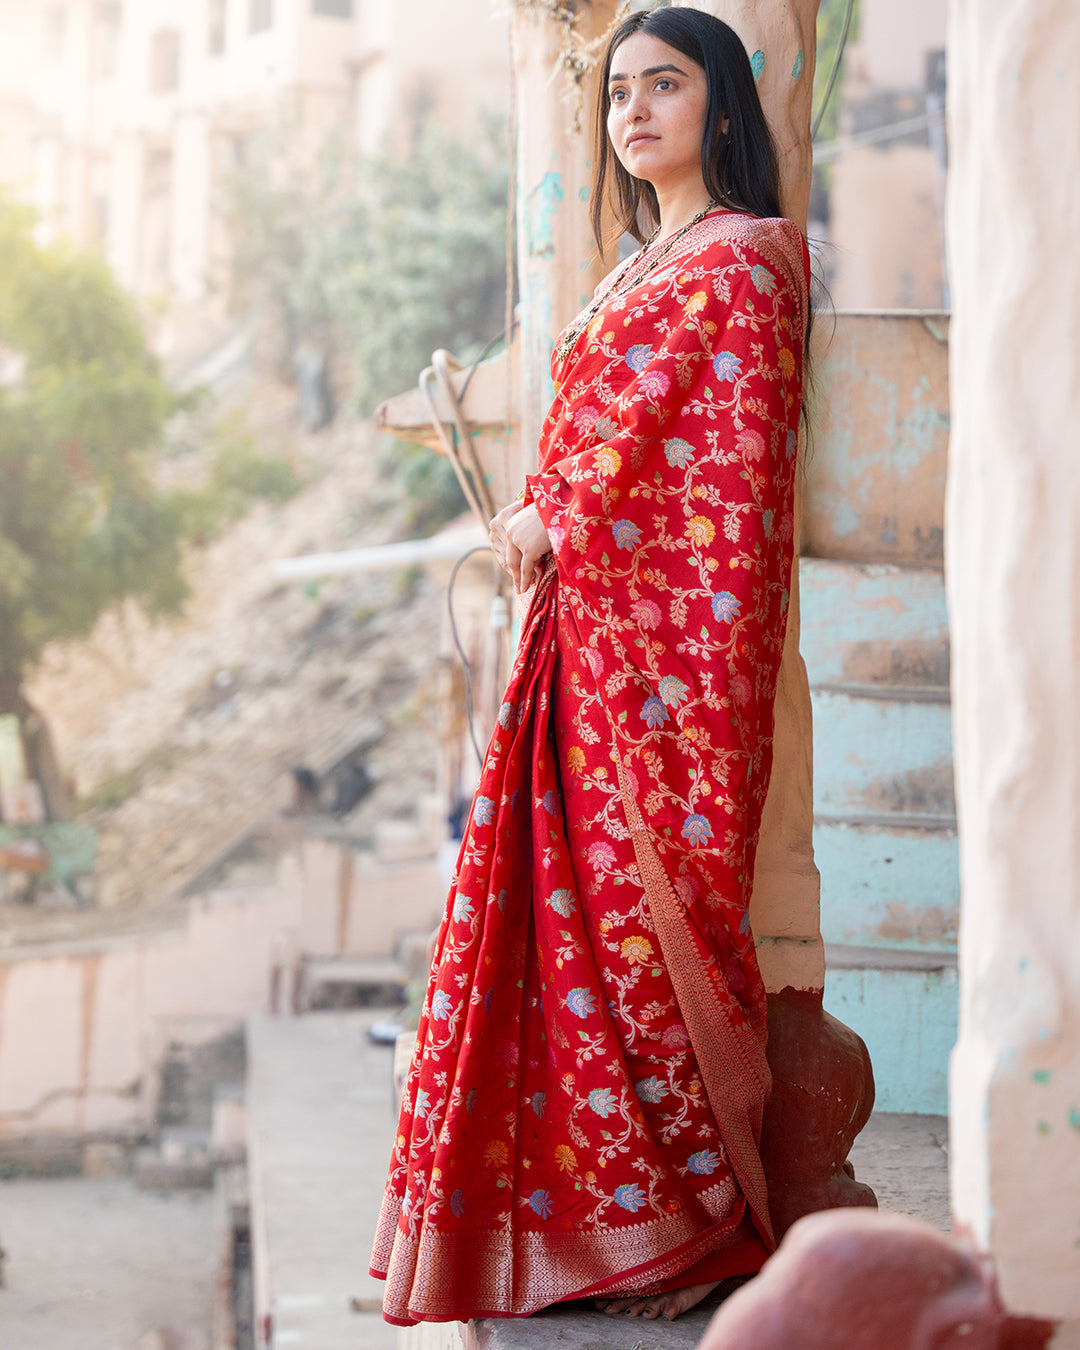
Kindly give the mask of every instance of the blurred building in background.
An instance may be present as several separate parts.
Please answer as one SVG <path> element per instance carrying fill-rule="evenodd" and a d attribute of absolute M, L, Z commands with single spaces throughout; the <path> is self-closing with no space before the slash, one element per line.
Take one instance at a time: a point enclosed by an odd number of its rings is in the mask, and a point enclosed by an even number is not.
<path fill-rule="evenodd" d="M 810 233 L 824 233 L 833 247 L 829 260 L 831 294 L 837 309 L 932 309 L 949 308 L 944 252 L 944 198 L 946 163 L 944 115 L 944 69 L 946 8 L 936 0 L 912 0 L 901 7 L 889 0 L 860 0 L 853 36 L 845 51 L 838 139 L 815 146 L 815 170 L 827 186 L 827 195 L 815 193 Z"/>
<path fill-rule="evenodd" d="M 490 0 L 464 0 L 452 6 L 425 4 L 420 0 L 73 0 L 0 0 L 0 185 L 37 210 L 43 236 L 67 235 L 78 244 L 99 247 L 121 281 L 143 300 L 188 316 L 165 345 L 198 345 L 196 315 L 209 322 L 223 287 L 228 253 L 221 198 L 228 178 L 274 132 L 287 133 L 296 152 L 310 155 L 334 134 L 359 154 L 407 154 L 421 121 L 432 116 L 464 140 L 485 115 L 504 116 L 508 98 L 507 17 L 493 14 Z"/>

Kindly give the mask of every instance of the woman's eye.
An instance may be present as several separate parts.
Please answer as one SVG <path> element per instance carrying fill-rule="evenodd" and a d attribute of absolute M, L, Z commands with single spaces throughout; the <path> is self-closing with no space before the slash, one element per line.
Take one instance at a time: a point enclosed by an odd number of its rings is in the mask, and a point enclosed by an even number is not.
<path fill-rule="evenodd" d="M 655 88 L 659 90 L 672 87 L 672 81 L 666 78 L 657 81 Z"/>

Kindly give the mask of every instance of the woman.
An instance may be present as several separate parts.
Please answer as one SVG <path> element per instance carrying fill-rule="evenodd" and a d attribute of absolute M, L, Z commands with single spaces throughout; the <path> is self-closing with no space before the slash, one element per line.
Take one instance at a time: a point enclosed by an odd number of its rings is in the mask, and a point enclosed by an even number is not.
<path fill-rule="evenodd" d="M 792 560 L 792 497 L 807 300 L 806 248 L 797 227 L 779 217 L 776 161 L 744 48 L 723 23 L 681 7 L 632 15 L 614 31 L 605 62 L 599 122 L 594 225 L 610 178 L 621 224 L 637 237 L 641 216 L 657 226 L 643 249 L 608 278 L 558 342 L 552 365 L 556 395 L 524 495 L 492 521 L 493 548 L 524 594 L 520 648 L 481 778 L 442 929 L 404 1102 L 371 1271 L 388 1279 L 383 1314 L 393 1323 L 523 1315 L 560 1300 L 589 1296 L 608 1310 L 674 1318 L 726 1277 L 759 1269 L 773 1245 L 758 1145 L 769 1076 L 765 1060 L 765 1001 L 748 920 L 756 841 L 770 771 L 772 714 Z"/>

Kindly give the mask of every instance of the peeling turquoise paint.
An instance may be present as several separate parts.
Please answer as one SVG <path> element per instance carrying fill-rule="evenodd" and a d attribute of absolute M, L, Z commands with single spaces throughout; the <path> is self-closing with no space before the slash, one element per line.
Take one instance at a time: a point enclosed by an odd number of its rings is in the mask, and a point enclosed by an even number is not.
<path fill-rule="evenodd" d="M 797 54 L 796 60 L 791 72 L 793 78 L 798 79 L 804 68 L 804 54 L 802 49 L 800 48 Z"/>
<path fill-rule="evenodd" d="M 554 220 L 564 196 L 560 173 L 550 170 L 528 196 L 526 219 L 526 247 L 529 257 L 552 257 L 554 253 Z"/>
<path fill-rule="evenodd" d="M 1080 1133 L 1080 1109 L 1073 1105 L 1068 1112 L 1068 1123 L 1071 1128 Z"/>
<path fill-rule="evenodd" d="M 950 705 L 943 702 L 903 701 L 861 696 L 857 693 L 819 688 L 812 691 L 815 758 L 814 769 L 816 810 L 835 819 L 902 813 L 914 817 L 954 815 Z"/>
<path fill-rule="evenodd" d="M 1052 1134 L 1052 1125 L 1048 1122 L 1044 1120 L 1038 1120 L 1036 1127 L 1037 1131 L 1040 1135 L 1045 1137 Z"/>
<path fill-rule="evenodd" d="M 764 70 L 766 57 L 763 50 L 759 49 L 753 53 L 751 60 L 751 65 L 753 74 L 755 81 L 759 80 Z"/>
<path fill-rule="evenodd" d="M 591 193 L 590 187 L 586 185 L 580 188 L 578 192 L 578 200 L 583 203 L 585 203 L 589 200 Z"/>
<path fill-rule="evenodd" d="M 550 334 L 553 321 L 553 303 L 546 277 L 531 274 L 526 276 L 522 292 L 523 333 L 529 333 Z M 537 361 L 536 369 L 542 369 L 543 401 L 548 405 L 554 398 L 554 387 L 550 374 L 550 363 Z"/>
<path fill-rule="evenodd" d="M 840 498 L 833 503 L 830 522 L 835 533 L 841 536 L 845 536 L 854 533 L 860 523 L 860 514 L 856 509 L 855 504 L 847 498 Z"/>
<path fill-rule="evenodd" d="M 1051 1071 L 1046 1069 L 1042 1069 L 1032 1072 L 1032 1081 L 1038 1084 L 1050 1084 L 1052 1076 Z"/>
<path fill-rule="evenodd" d="M 933 682 L 946 683 L 946 652 L 949 636 L 944 579 L 940 570 L 899 567 L 891 564 L 852 564 L 823 559 L 803 558 L 800 563 L 801 611 L 801 650 L 813 684 L 839 684 L 851 677 L 851 663 L 870 645 L 893 648 L 917 642 L 940 650 L 941 672 Z"/>
<path fill-rule="evenodd" d="M 944 1112 L 947 1105 L 948 1058 L 957 1027 L 958 993 L 955 959 L 959 882 L 948 683 L 948 624 L 940 556 L 941 523 L 933 492 L 943 482 L 947 387 L 940 351 L 926 339 L 918 316 L 864 316 L 838 318 L 838 338 L 823 361 L 821 435 L 808 469 L 811 556 L 801 560 L 803 649 L 811 686 L 815 733 L 815 857 L 821 872 L 821 933 L 827 944 L 826 1005 L 867 1040 L 879 1088 L 879 1110 Z M 900 951 L 933 958 L 907 962 Z"/>
<path fill-rule="evenodd" d="M 827 945 L 917 951 L 955 951 L 959 900 L 959 852 L 956 831 L 933 832 L 913 827 L 855 825 L 845 822 L 819 818 L 814 825 L 814 857 L 821 876 L 821 934 Z"/>
<path fill-rule="evenodd" d="M 875 1110 L 922 1114 L 946 1114 L 948 1109 L 948 1056 L 956 1038 L 958 997 L 956 972 L 953 967 L 934 972 L 904 970 L 826 969 L 824 1008 L 857 1032 L 867 1044 L 873 1066 L 876 1090 Z"/>
<path fill-rule="evenodd" d="M 945 445 L 949 424 L 944 364 L 935 344 L 928 344 L 922 320 L 897 316 L 890 323 L 868 315 L 856 322 L 845 318 L 845 341 L 835 343 L 822 364 L 822 407 L 828 409 L 820 428 L 820 439 L 808 468 L 810 520 L 819 522 L 824 533 L 818 544 L 827 554 L 829 535 L 839 543 L 867 535 L 868 558 L 878 556 L 873 549 L 883 546 L 882 556 L 892 556 L 898 547 L 906 560 L 940 558 L 941 519 L 935 515 L 921 531 L 902 500 L 908 483 L 918 483 L 921 494 L 932 489 L 933 480 L 940 476 L 944 490 Z M 887 527 L 895 531 L 894 540 L 876 538 L 892 500 L 899 501 L 898 520 Z M 921 360 L 912 362 L 913 345 Z"/>
<path fill-rule="evenodd" d="M 892 448 L 888 466 L 902 477 L 909 477 L 935 448 L 936 433 L 949 430 L 949 416 L 941 410 L 927 407 L 915 407 L 904 417 L 899 416 L 900 391 L 897 381 L 885 375 L 873 373 L 867 377 L 868 385 L 878 393 L 881 402 L 876 406 L 871 404 L 870 415 L 884 429 Z M 924 375 L 917 383 L 913 396 L 916 402 L 929 390 L 929 383 Z"/>

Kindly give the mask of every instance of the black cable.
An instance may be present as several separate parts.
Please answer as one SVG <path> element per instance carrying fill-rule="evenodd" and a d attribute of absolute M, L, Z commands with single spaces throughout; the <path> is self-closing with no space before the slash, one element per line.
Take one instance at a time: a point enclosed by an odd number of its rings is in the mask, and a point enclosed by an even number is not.
<path fill-rule="evenodd" d="M 471 667 L 462 645 L 456 623 L 453 608 L 453 590 L 459 570 L 468 559 L 477 553 L 490 551 L 488 545 L 482 545 L 471 548 L 458 558 L 452 569 L 447 589 L 447 606 L 453 639 L 464 669 L 466 692 L 466 712 L 470 736 L 479 764 L 483 766 L 484 758 L 477 739 L 474 721 L 474 712 Z"/>
<path fill-rule="evenodd" d="M 855 0 L 848 0 L 841 35 L 825 92 L 820 106 L 816 115 L 813 120 L 811 130 L 811 140 L 815 139 L 828 104 L 838 75 L 847 43 L 849 30 L 854 8 Z"/>
<path fill-rule="evenodd" d="M 471 364 L 458 399 L 463 401 L 471 381 L 479 365 L 484 361 L 495 345 L 506 337 L 506 330 L 504 329 L 489 340 L 479 354 Z M 517 328 L 516 320 L 512 327 Z"/>
<path fill-rule="evenodd" d="M 458 398 L 459 402 L 463 404 L 470 384 L 479 365 L 484 361 L 495 345 L 506 337 L 506 330 L 504 329 L 488 341 L 475 360 L 471 363 Z M 453 446 L 457 447 L 459 443 L 459 437 L 456 428 L 452 423 L 450 429 Z M 511 332 L 511 338 L 514 329 L 518 326 L 515 319 Z"/>

